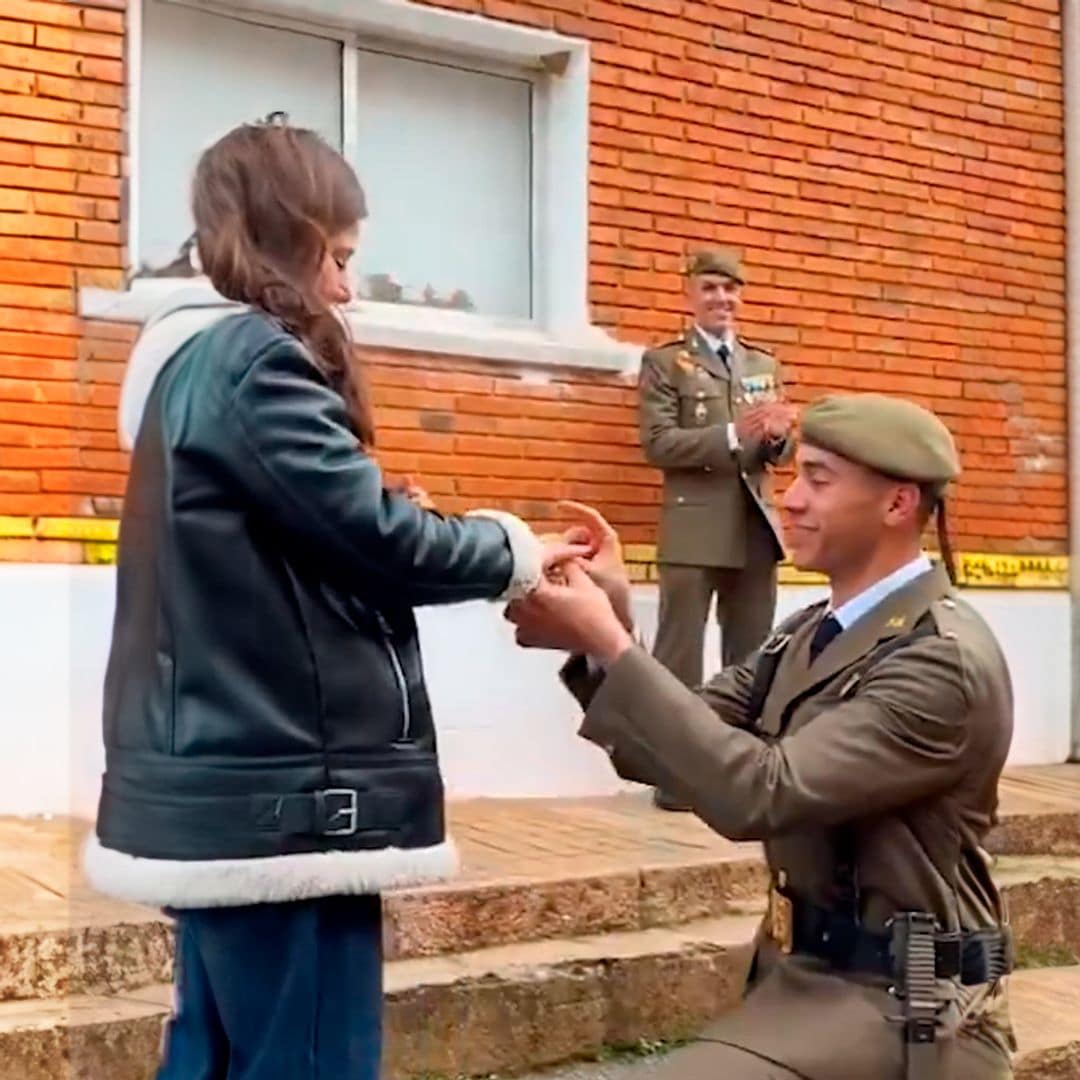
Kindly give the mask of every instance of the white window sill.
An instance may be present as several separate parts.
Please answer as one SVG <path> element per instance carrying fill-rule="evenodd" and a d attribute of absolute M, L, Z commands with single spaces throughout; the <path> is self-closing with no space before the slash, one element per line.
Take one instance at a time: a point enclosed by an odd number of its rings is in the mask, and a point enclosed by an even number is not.
<path fill-rule="evenodd" d="M 548 331 L 527 320 L 488 317 L 471 313 L 410 304 L 396 304 L 362 301 L 347 310 L 351 333 L 358 345 L 534 365 L 569 367 L 626 374 L 637 372 L 643 347 L 618 341 L 601 328 L 587 324 Z M 82 318 L 124 322 L 143 323 L 164 306 L 208 307 L 208 322 L 213 318 L 213 307 L 226 303 L 204 279 L 146 279 L 133 282 L 130 290 L 118 291 L 87 287 L 79 291 L 79 307 Z"/>

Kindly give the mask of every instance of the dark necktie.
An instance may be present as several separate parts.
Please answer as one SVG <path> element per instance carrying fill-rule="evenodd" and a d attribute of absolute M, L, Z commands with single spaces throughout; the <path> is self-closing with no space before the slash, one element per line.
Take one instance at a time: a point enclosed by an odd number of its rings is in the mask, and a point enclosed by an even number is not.
<path fill-rule="evenodd" d="M 816 629 L 810 645 L 810 658 L 811 664 L 831 641 L 841 633 L 843 628 L 834 615 L 830 613 L 821 620 Z"/>
<path fill-rule="evenodd" d="M 726 342 L 721 342 L 716 351 L 717 356 L 726 368 L 730 368 L 730 351 Z"/>

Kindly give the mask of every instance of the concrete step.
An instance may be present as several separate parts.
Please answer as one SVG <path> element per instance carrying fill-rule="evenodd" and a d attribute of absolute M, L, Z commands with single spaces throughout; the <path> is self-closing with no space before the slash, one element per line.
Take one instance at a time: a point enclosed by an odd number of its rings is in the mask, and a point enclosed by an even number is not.
<path fill-rule="evenodd" d="M 671 865 L 550 880 L 528 878 L 501 882 L 466 883 L 391 893 L 384 896 L 385 954 L 390 961 L 462 953 L 497 946 L 679 925 L 724 914 L 732 902 L 745 902 L 764 893 L 766 878 L 760 856 L 749 852 L 739 859 Z M 0 1001 L 119 994 L 170 979 L 172 960 L 172 924 L 161 913 L 99 898 L 33 919 L 0 918 Z"/>
<path fill-rule="evenodd" d="M 1041 970 L 1020 971 L 1011 976 L 1009 995 L 1019 1049 L 1016 1061 L 1016 1080 L 1080 1080 L 1080 965 Z"/>
<path fill-rule="evenodd" d="M 1019 768 L 1006 772 L 1000 786 L 1000 819 L 988 838 L 988 849 L 995 854 L 1080 856 L 1080 764 L 1067 765 Z"/>
<path fill-rule="evenodd" d="M 0 1003 L 0 1080 L 152 1080 L 160 1054 L 161 1035 L 172 992 L 170 985 L 161 985 L 113 997 L 83 995 L 52 1001 L 21 1001 Z"/>
<path fill-rule="evenodd" d="M 1020 1048 L 1014 1060 L 1016 1080 L 1080 1080 L 1080 966 L 1037 972 L 1019 972 L 1011 978 L 1010 997 Z M 520 1076 L 517 1080 L 655 1080 L 662 1074 L 665 1080 L 676 1074 L 674 1067 L 675 1058 L 646 1044 L 631 1052 L 609 1055 L 602 1061 L 578 1061 L 556 1068 Z"/>
<path fill-rule="evenodd" d="M 1007 906 L 1016 944 L 1018 968 L 1040 968 L 1080 964 L 1080 857 L 1030 856 L 1001 856 L 995 861 L 994 876 Z"/>
<path fill-rule="evenodd" d="M 418 1080 L 423 1077 L 504 1076 L 598 1055 L 605 1047 L 685 1037 L 736 1001 L 749 953 L 748 921 L 730 918 L 700 922 L 677 930 L 661 929 L 487 950 L 470 956 L 399 962 L 387 968 L 387 1080 Z M 62 1002 L 11 1002 L 0 1005 L 0 1080 L 152 1080 L 171 988 L 159 986 L 113 998 L 81 997 Z M 1010 997 L 1020 1048 L 1016 1061 L 1017 1080 L 1078 1080 L 1080 1076 L 1080 966 L 1019 972 L 1010 979 Z M 644 1080 L 655 1063 L 647 1060 L 622 1064 L 580 1065 L 563 1072 L 542 1074 L 552 1080 Z"/>
<path fill-rule="evenodd" d="M 731 913 L 762 911 L 767 877 L 759 854 L 749 850 L 739 857 L 556 879 L 531 879 L 470 883 L 388 894 L 384 900 L 386 956 L 390 960 L 461 954 L 504 945 L 678 926 Z M 99 899 L 35 921 L 6 919 L 0 922 L 0 1000 L 119 994 L 171 978 L 172 934 L 170 922 L 156 912 Z M 1016 934 L 1020 963 L 1026 967 L 1080 963 L 1080 857 L 1004 856 L 998 858 L 994 872 L 1004 892 Z"/>
<path fill-rule="evenodd" d="M 509 878 L 490 882 L 469 882 L 387 894 L 384 903 L 387 955 L 394 960 L 459 953 L 487 947 L 559 938 L 678 925 L 725 914 L 731 906 L 763 894 L 767 887 L 767 875 L 758 845 L 743 845 L 736 855 L 641 866 L 607 872 L 580 871 L 571 876 Z"/>
<path fill-rule="evenodd" d="M 387 1029 L 386 1074 L 389 1080 L 515 1072 L 600 1051 L 605 1045 L 632 1042 L 644 1035 L 673 1038 L 688 1035 L 736 1001 L 749 963 L 756 918 L 742 917 L 701 920 L 676 928 L 657 928 L 486 949 L 468 954 L 392 962 L 386 968 Z M 62 1001 L 27 1001 L 0 1003 L 0 1080 L 150 1080 L 172 989 L 163 985 L 110 997 L 82 996 Z"/>
<path fill-rule="evenodd" d="M 126 912 L 105 907 L 101 918 L 84 925 L 43 927 L 32 923 L 23 928 L 13 928 L 7 919 L 0 928 L 0 1002 L 23 999 L 56 999 L 74 995 L 102 995 L 122 993 L 171 978 L 173 950 L 171 923 L 149 911 Z"/>

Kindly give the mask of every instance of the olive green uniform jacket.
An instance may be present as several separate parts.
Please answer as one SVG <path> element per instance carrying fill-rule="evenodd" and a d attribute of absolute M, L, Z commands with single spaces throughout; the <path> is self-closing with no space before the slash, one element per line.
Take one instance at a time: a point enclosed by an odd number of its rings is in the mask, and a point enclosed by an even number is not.
<path fill-rule="evenodd" d="M 776 561 L 783 558 L 782 539 L 767 483 L 767 466 L 789 460 L 794 448 L 792 439 L 774 443 L 754 440 L 733 453 L 728 440 L 728 427 L 748 405 L 782 395 L 780 365 L 772 354 L 736 337 L 728 365 L 719 359 L 697 331 L 691 329 L 683 338 L 644 353 L 639 381 L 640 440 L 647 462 L 663 471 L 664 482 L 657 548 L 658 562 L 705 567 L 741 567 L 745 564 L 749 516 L 761 514 L 769 525 Z"/>
<path fill-rule="evenodd" d="M 686 799 L 702 819 L 727 838 L 762 841 L 774 880 L 786 880 L 786 893 L 832 909 L 841 847 L 853 853 L 862 922 L 867 929 L 884 932 L 887 920 L 898 911 L 930 911 L 942 930 L 975 930 L 1003 925 L 1006 916 L 981 845 L 996 816 L 997 787 L 1012 735 L 1012 693 L 1006 663 L 990 630 L 973 610 L 954 595 L 942 570 L 935 568 L 893 594 L 834 640 L 811 665 L 808 647 L 823 606 L 805 609 L 779 628 L 791 634 L 757 723 L 750 726 L 747 713 L 753 676 L 762 654 L 724 671 L 695 695 L 639 647 L 628 651 L 603 675 L 590 674 L 582 658 L 574 658 L 564 671 L 564 681 L 587 709 L 581 734 L 605 749 L 622 777 L 660 785 Z M 888 1019 L 900 1010 L 884 978 L 831 971 L 818 959 L 780 952 L 761 932 L 754 976 L 743 1005 L 713 1026 L 708 1036 L 773 1060 L 810 1080 L 900 1080 L 904 1058 L 900 1027 Z M 940 996 L 948 1003 L 940 1017 L 938 1046 L 943 1076 L 973 1080 L 1008 1075 L 1007 1054 L 1012 1041 L 1002 983 L 974 988 L 939 979 Z M 932 620 L 929 630 L 867 668 L 867 656 L 881 643 L 906 634 L 922 619 Z"/>

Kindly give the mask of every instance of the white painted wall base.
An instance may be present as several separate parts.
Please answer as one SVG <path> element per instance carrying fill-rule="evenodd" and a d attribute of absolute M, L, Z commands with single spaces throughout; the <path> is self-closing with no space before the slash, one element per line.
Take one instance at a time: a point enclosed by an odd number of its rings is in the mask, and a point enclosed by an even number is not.
<path fill-rule="evenodd" d="M 100 739 L 101 689 L 111 630 L 115 573 L 109 567 L 0 565 L 0 814 L 70 813 L 93 816 L 103 761 Z M 519 651 L 497 605 L 471 604 L 452 609 L 424 610 L 420 619 L 430 692 L 435 707 L 448 790 L 451 796 L 574 796 L 611 793 L 623 786 L 611 771 L 605 755 L 576 737 L 577 708 L 555 679 L 561 656 Z M 1016 729 L 1010 759 L 1014 765 L 1064 762 L 1070 749 L 1069 604 L 1066 592 L 972 591 L 966 595 L 994 627 L 1010 662 L 1016 694 Z M 638 588 L 636 602 L 641 627 L 650 639 L 656 622 L 656 589 Z M 783 616 L 822 595 L 818 589 L 782 589 L 779 614 Z M 714 626 L 707 644 L 710 671 L 717 667 L 718 643 Z"/>

